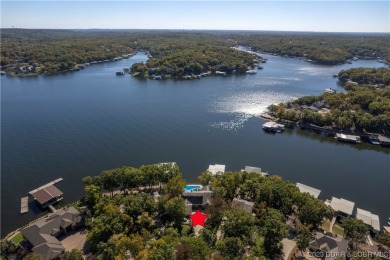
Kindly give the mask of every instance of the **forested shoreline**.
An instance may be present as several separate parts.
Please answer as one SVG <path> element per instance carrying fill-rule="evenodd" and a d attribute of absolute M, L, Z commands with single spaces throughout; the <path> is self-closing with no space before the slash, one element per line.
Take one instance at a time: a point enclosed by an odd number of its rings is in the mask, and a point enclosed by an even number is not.
<path fill-rule="evenodd" d="M 147 70 L 154 69 L 178 76 L 188 73 L 196 73 L 213 69 L 228 73 L 233 71 L 244 72 L 253 62 L 248 54 L 237 51 L 229 48 L 238 45 L 249 46 L 255 51 L 288 57 L 294 57 L 303 58 L 319 64 L 337 64 L 344 63 L 353 58 L 366 59 L 378 59 L 383 62 L 388 62 L 390 58 L 389 35 L 356 34 L 335 34 L 325 33 L 321 34 L 269 32 L 239 32 L 217 31 L 159 31 L 83 30 L 1 29 L 1 70 L 10 75 L 37 75 L 43 73 L 49 74 L 82 68 L 85 64 L 97 62 L 110 61 L 120 58 L 139 50 L 145 50 L 149 52 L 151 57 L 145 65 L 136 67 L 133 72 L 138 76 Z"/>
<path fill-rule="evenodd" d="M 270 112 L 277 118 L 282 121 L 299 123 L 301 125 L 315 125 L 323 128 L 334 129 L 342 131 L 360 133 L 373 133 L 390 135 L 390 69 L 386 68 L 354 68 L 346 70 L 339 71 L 338 77 L 347 92 L 343 93 L 332 91 L 324 93 L 318 96 L 305 96 L 286 104 L 273 105 L 269 106 Z"/>

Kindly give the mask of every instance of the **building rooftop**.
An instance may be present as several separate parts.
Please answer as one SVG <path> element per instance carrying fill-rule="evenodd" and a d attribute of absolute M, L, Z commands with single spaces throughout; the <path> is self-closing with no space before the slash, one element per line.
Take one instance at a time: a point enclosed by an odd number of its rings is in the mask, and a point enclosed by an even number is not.
<path fill-rule="evenodd" d="M 380 231 L 380 225 L 379 216 L 377 215 L 375 215 L 368 211 L 358 208 L 357 209 L 356 218 L 361 220 L 366 224 L 372 227 L 373 231 L 378 232 Z"/>
<path fill-rule="evenodd" d="M 40 219 L 27 227 L 22 229 L 21 232 L 25 238 L 33 245 L 32 251 L 37 253 L 43 256 L 45 260 L 53 259 L 62 253 L 65 249 L 62 244 L 55 236 L 60 234 L 60 232 L 70 226 L 74 226 L 81 222 L 81 217 L 79 211 L 73 207 L 72 207 L 59 211 L 56 213 L 45 218 Z"/>
<path fill-rule="evenodd" d="M 246 200 L 234 198 L 232 202 L 232 208 L 241 209 L 250 212 L 252 212 L 254 205 L 254 203 Z"/>
<path fill-rule="evenodd" d="M 182 192 L 182 197 L 186 200 L 186 204 L 201 205 L 211 204 L 210 203 L 211 199 L 212 191 L 207 191 L 204 190 L 200 191 Z"/>
<path fill-rule="evenodd" d="M 299 183 L 298 183 L 295 185 L 299 188 L 300 192 L 304 193 L 304 192 L 308 193 L 315 198 L 318 198 L 320 193 L 321 193 L 321 190 L 319 190 L 315 188 Z"/>
<path fill-rule="evenodd" d="M 225 172 L 225 165 L 222 165 L 216 164 L 214 165 L 209 165 L 208 171 L 214 175 L 219 174 L 221 174 Z"/>
<path fill-rule="evenodd" d="M 336 259 L 338 255 L 344 255 L 347 253 L 348 243 L 342 236 L 332 237 L 334 236 L 327 236 L 319 232 L 316 232 L 314 240 L 311 241 L 309 247 L 315 250 L 319 250 L 323 252 L 327 253 L 327 255 L 325 259 Z"/>
<path fill-rule="evenodd" d="M 39 189 L 32 193 L 31 194 L 34 198 L 37 201 L 42 205 L 46 203 L 55 198 L 57 198 L 63 195 L 63 194 L 58 188 L 53 185 L 49 185 L 49 186 Z"/>
<path fill-rule="evenodd" d="M 252 173 L 252 172 L 260 174 L 264 176 L 268 176 L 268 173 L 263 172 L 262 173 L 261 168 L 257 167 L 247 166 L 246 165 L 244 170 L 241 171 L 244 171 L 248 173 Z"/>
<path fill-rule="evenodd" d="M 332 197 L 332 199 L 329 204 L 333 210 L 344 213 L 348 215 L 352 215 L 355 203 L 344 199 L 342 198 L 339 199 L 339 198 Z"/>

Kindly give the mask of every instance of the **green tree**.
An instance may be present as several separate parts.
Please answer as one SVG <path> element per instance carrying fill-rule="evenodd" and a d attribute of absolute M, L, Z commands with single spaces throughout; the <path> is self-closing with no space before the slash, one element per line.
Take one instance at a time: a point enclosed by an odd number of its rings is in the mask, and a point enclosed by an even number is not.
<path fill-rule="evenodd" d="M 84 259 L 81 251 L 77 249 L 73 249 L 69 252 L 70 251 L 66 252 L 65 251 L 64 258 L 66 260 L 82 260 Z"/>
<path fill-rule="evenodd" d="M 382 234 L 378 234 L 375 236 L 375 240 L 380 243 L 390 248 L 390 234 L 388 233 L 380 233 Z"/>
<path fill-rule="evenodd" d="M 86 193 L 86 202 L 87 202 L 89 206 L 94 207 L 92 206 L 96 205 L 99 200 L 101 196 L 101 189 L 98 187 L 92 184 L 88 185 L 84 188 L 84 189 Z"/>
<path fill-rule="evenodd" d="M 283 216 L 280 212 L 276 210 L 271 208 L 267 208 L 262 214 L 259 223 L 260 231 L 263 238 L 264 236 L 264 246 L 266 253 L 267 257 L 272 259 L 279 254 L 282 247 L 281 242 L 282 239 L 287 236 L 287 232 L 286 227 Z"/>
<path fill-rule="evenodd" d="M 229 259 L 234 259 L 238 258 L 239 259 L 243 254 L 245 250 L 245 247 L 243 243 L 240 238 L 233 237 L 230 237 L 219 240 L 216 246 L 216 249 L 224 256 L 225 256 Z"/>
<path fill-rule="evenodd" d="M 356 243 L 360 243 L 366 240 L 366 236 L 368 233 L 368 227 L 364 224 L 362 220 L 353 218 L 346 218 L 342 220 L 342 224 L 341 225 L 344 230 L 344 235 L 350 242 L 353 246 Z"/>
<path fill-rule="evenodd" d="M 157 239 L 159 240 L 150 243 L 150 249 L 148 250 L 147 259 L 150 260 L 156 260 L 171 259 L 175 259 L 174 246 L 173 244 L 169 243 L 162 239 Z"/>
<path fill-rule="evenodd" d="M 165 187 L 166 191 L 173 196 L 181 196 L 184 190 L 184 188 L 186 184 L 185 180 L 180 176 L 175 176 L 169 180 Z"/>
<path fill-rule="evenodd" d="M 174 197 L 165 203 L 164 207 L 164 211 L 168 221 L 172 221 L 175 227 L 179 229 L 181 228 L 185 215 L 185 211 L 184 202 L 182 198 L 178 197 Z"/>
<path fill-rule="evenodd" d="M 176 254 L 178 260 L 181 259 L 185 260 L 189 259 L 198 260 L 208 259 L 211 253 L 211 249 L 209 248 L 207 243 L 200 237 L 184 237 L 181 242 L 181 244 L 176 248 L 181 250 L 182 251 L 178 258 L 178 250 Z M 187 257 L 189 258 L 184 258 Z"/>
<path fill-rule="evenodd" d="M 298 234 L 296 238 L 295 238 L 297 245 L 298 249 L 302 252 L 306 250 L 309 246 L 311 239 L 311 233 L 309 229 L 309 228 L 304 225 L 299 225 L 297 228 L 297 232 Z"/>
<path fill-rule="evenodd" d="M 212 175 L 213 174 L 207 171 L 206 171 L 202 173 L 198 178 L 202 185 L 205 186 L 209 185 L 210 182 L 216 178 Z"/>
<path fill-rule="evenodd" d="M 255 220 L 251 213 L 243 210 L 237 209 L 230 209 L 224 212 L 225 217 L 224 217 L 222 229 L 224 237 L 236 237 L 241 238 L 244 242 L 248 237 L 251 230 L 255 223 Z"/>

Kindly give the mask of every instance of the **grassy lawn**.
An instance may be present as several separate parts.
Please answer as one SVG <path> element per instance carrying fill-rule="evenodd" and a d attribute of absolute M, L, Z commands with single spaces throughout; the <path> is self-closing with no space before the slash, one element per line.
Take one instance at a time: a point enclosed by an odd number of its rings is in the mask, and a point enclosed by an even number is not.
<path fill-rule="evenodd" d="M 336 223 L 333 227 L 332 231 L 334 231 L 331 233 L 336 234 L 342 236 L 344 235 L 344 229 L 337 224 Z"/>
<path fill-rule="evenodd" d="M 19 232 L 15 235 L 14 235 L 10 241 L 14 244 L 17 245 L 23 240 L 23 236 L 21 232 Z"/>
<path fill-rule="evenodd" d="M 335 223 L 332 229 L 332 234 L 334 235 L 338 234 L 337 235 L 343 236 L 344 232 L 343 228 L 340 226 L 338 225 L 340 224 Z M 331 221 L 328 220 L 324 221 L 324 222 L 321 227 L 324 231 L 329 232 L 330 232 L 330 222 Z"/>
<path fill-rule="evenodd" d="M 330 222 L 331 221 L 328 220 L 324 221 L 324 222 L 321 227 L 324 231 L 329 232 L 330 232 Z"/>

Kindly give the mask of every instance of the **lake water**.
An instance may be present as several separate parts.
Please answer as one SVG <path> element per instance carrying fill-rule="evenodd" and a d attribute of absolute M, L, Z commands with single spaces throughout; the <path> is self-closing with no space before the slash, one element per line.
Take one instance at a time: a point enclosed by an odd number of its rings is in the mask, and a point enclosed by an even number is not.
<path fill-rule="evenodd" d="M 2 236 L 16 228 L 27 223 L 43 213 L 33 206 L 27 214 L 20 215 L 20 198 L 27 195 L 29 191 L 61 176 L 65 180 L 57 185 L 64 193 L 64 204 L 77 200 L 84 194 L 81 180 L 84 176 L 97 174 L 104 170 L 124 165 L 137 166 L 161 162 L 174 161 L 178 163 L 185 178 L 189 183 L 196 183 L 198 175 L 208 168 L 209 164 L 225 164 L 227 170 L 240 170 L 246 165 L 260 167 L 271 174 L 277 174 L 290 181 L 303 183 L 322 190 L 320 197 L 324 199 L 334 196 L 354 201 L 357 206 L 380 215 L 382 226 L 390 215 L 390 198 L 388 190 L 390 185 L 390 164 L 389 149 L 366 144 L 354 145 L 339 143 L 333 139 L 305 131 L 288 129 L 282 134 L 267 134 L 260 129 L 264 120 L 254 117 L 269 105 L 305 95 L 317 95 L 330 87 L 342 91 L 333 77 L 339 70 L 354 67 L 379 67 L 384 65 L 373 61 L 361 61 L 338 66 L 322 66 L 295 59 L 290 59 L 265 55 L 269 60 L 256 75 L 210 77 L 192 81 L 172 80 L 139 80 L 128 75 L 115 77 L 115 72 L 147 58 L 140 52 L 131 59 L 91 66 L 82 71 L 51 76 L 41 76 L 33 78 L 19 78 L 1 77 L 1 204 L 1 222 Z"/>

